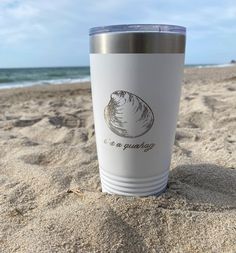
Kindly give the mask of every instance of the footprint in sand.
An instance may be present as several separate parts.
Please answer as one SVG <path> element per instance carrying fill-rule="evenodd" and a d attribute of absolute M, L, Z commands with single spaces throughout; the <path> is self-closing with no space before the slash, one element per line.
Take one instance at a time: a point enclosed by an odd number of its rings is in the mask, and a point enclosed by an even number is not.
<path fill-rule="evenodd" d="M 13 123 L 15 127 L 24 127 L 31 126 L 38 122 L 43 118 L 41 117 L 37 117 L 33 118 L 19 119 L 17 120 Z"/>
<path fill-rule="evenodd" d="M 64 148 L 57 146 L 59 147 L 52 147 L 49 149 L 44 151 L 34 150 L 36 151 L 19 157 L 21 160 L 28 164 L 42 166 L 51 166 L 51 167 L 59 165 L 65 161 L 68 158 L 68 160 L 73 157 L 74 154 L 72 154 L 69 149 L 67 153 Z"/>
<path fill-rule="evenodd" d="M 194 128 L 207 129 L 213 125 L 213 119 L 212 115 L 209 114 L 201 111 L 197 112 L 197 111 L 195 112 L 191 112 L 180 117 L 182 117 L 181 123 L 180 121 L 179 126 L 180 127 Z"/>
<path fill-rule="evenodd" d="M 37 146 L 40 144 L 37 142 L 35 142 L 31 140 L 26 137 L 24 137 L 22 142 L 20 143 L 24 146 L 28 146 L 29 148 L 29 146 L 34 147 L 32 146 Z"/>
<path fill-rule="evenodd" d="M 234 87 L 233 87 L 230 86 L 225 88 L 229 91 L 236 91 L 236 88 Z"/>
<path fill-rule="evenodd" d="M 228 82 L 235 82 L 236 80 L 236 76 L 232 76 L 232 77 L 224 79 L 223 81 Z"/>
<path fill-rule="evenodd" d="M 77 111 L 76 116 L 77 114 L 77 116 L 80 120 L 80 127 L 87 127 L 85 128 L 93 127 L 93 121 L 92 112 L 91 110 L 84 109 Z"/>
<path fill-rule="evenodd" d="M 65 174 L 65 172 L 64 168 L 62 169 L 58 169 L 57 171 L 53 172 L 50 178 L 52 185 L 56 185 L 57 188 L 59 188 L 59 190 L 63 190 L 68 189 L 70 188 L 70 184 L 73 178 L 73 176 L 72 175 L 68 175 L 68 173 Z"/>
<path fill-rule="evenodd" d="M 44 154 L 36 153 L 32 153 L 34 154 L 25 155 L 21 157 L 21 161 L 22 159 L 25 163 L 33 165 L 47 165 L 50 161 L 48 160 L 46 155 Z"/>
<path fill-rule="evenodd" d="M 202 100 L 204 105 L 208 108 L 214 113 L 216 110 L 221 108 L 225 105 L 223 101 L 219 99 L 221 98 L 219 97 L 216 98 L 216 96 L 212 97 L 214 96 L 203 96 Z"/>
<path fill-rule="evenodd" d="M 49 119 L 45 117 L 40 121 L 31 126 L 28 127 L 20 128 L 20 133 L 25 137 L 34 142 L 36 142 L 40 144 L 47 143 L 58 143 L 63 142 L 66 138 L 67 134 L 71 131 L 68 127 L 57 127 L 49 122 Z M 58 123 L 53 123 L 56 124 Z"/>
<path fill-rule="evenodd" d="M 59 116 L 49 117 L 49 123 L 57 127 L 61 127 L 64 126 L 70 128 L 79 127 L 80 125 L 80 119 L 78 118 L 74 115 L 66 115 L 64 116 Z"/>
<path fill-rule="evenodd" d="M 17 206 L 17 209 L 23 214 L 37 207 L 36 200 L 36 196 L 35 192 L 30 185 L 27 184 L 23 182 L 15 184 L 10 190 L 9 188 L 8 201 L 9 203 L 15 206 Z"/>
<path fill-rule="evenodd" d="M 183 131 L 181 131 L 177 129 L 176 131 L 175 140 L 180 141 L 182 141 L 186 140 L 187 141 L 192 139 L 196 136 L 192 133 L 190 133 Z"/>

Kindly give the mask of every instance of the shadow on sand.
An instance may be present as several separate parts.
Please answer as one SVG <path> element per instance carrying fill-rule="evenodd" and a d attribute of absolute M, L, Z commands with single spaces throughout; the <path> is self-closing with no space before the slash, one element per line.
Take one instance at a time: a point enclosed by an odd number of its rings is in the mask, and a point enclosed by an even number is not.
<path fill-rule="evenodd" d="M 178 166 L 170 172 L 168 187 L 166 193 L 171 194 L 178 194 L 179 196 L 184 198 L 192 203 L 201 204 L 209 204 L 220 208 L 227 209 L 231 209 L 236 208 L 236 168 L 228 168 L 211 164 L 197 164 L 195 165 L 186 165 Z"/>

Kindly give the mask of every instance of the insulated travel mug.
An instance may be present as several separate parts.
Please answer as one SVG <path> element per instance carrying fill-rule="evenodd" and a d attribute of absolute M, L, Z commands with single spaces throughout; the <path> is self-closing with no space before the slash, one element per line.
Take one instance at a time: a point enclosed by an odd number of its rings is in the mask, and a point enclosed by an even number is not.
<path fill-rule="evenodd" d="M 158 195 L 165 190 L 167 184 L 172 150 L 175 134 L 184 65 L 185 41 L 186 28 L 180 26 L 156 24 L 119 25 L 90 28 L 90 61 L 92 94 L 95 128 L 100 177 L 101 177 L 102 191 L 113 194 L 136 196 Z"/>

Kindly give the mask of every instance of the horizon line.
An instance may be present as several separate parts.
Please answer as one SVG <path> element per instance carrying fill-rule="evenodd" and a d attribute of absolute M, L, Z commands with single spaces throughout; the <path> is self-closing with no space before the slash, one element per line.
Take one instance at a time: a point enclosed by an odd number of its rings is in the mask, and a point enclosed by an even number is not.
<path fill-rule="evenodd" d="M 90 65 L 73 65 L 75 66 L 71 65 L 73 66 L 38 66 L 32 67 L 34 66 L 24 67 L 0 67 L 0 69 L 27 69 L 44 68 L 69 68 L 86 67 L 90 67 Z M 187 65 L 218 65 L 225 64 L 229 64 L 232 62 L 225 62 L 223 63 L 187 63 L 183 64 L 186 66 Z"/>

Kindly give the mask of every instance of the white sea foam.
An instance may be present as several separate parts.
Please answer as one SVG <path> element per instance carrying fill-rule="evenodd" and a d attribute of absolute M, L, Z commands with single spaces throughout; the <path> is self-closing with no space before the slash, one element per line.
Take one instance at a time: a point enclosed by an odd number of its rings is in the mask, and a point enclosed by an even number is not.
<path fill-rule="evenodd" d="M 217 64 L 203 65 L 194 66 L 194 68 L 216 68 L 231 67 L 236 66 L 235 64 L 227 63 L 229 64 Z"/>
<path fill-rule="evenodd" d="M 90 76 L 85 76 L 85 77 L 73 79 L 66 78 L 64 79 L 42 80 L 38 81 L 16 82 L 14 83 L 3 83 L 0 85 L 0 89 L 18 88 L 34 86 L 39 85 L 50 85 L 65 84 L 69 84 L 80 83 L 89 82 L 90 80 Z"/>

